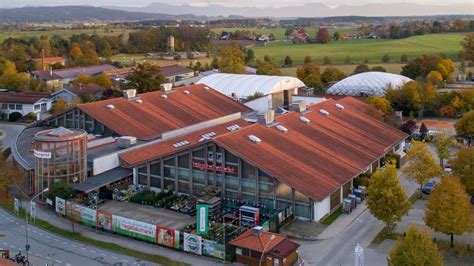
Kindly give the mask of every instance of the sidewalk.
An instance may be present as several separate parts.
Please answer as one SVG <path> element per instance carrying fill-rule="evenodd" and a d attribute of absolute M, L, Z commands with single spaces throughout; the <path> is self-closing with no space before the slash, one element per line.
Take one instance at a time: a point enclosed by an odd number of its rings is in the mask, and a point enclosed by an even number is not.
<path fill-rule="evenodd" d="M 116 244 L 126 248 L 132 249 L 151 254 L 158 254 L 171 259 L 193 265 L 222 265 L 223 263 L 218 260 L 202 256 L 193 255 L 188 253 L 167 248 L 161 246 L 115 235 L 105 233 L 100 231 L 96 231 L 93 229 L 77 223 L 74 226 L 74 231 L 86 237 L 93 239 Z M 56 213 L 51 209 L 47 209 L 42 206 L 37 208 L 36 217 L 49 223 L 57 227 L 68 231 L 72 231 L 72 222 L 62 217 L 56 215 Z"/>

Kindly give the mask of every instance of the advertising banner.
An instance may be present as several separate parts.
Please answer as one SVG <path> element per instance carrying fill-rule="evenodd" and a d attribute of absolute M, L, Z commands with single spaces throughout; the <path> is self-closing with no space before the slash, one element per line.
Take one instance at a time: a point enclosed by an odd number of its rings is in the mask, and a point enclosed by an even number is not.
<path fill-rule="evenodd" d="M 174 246 L 175 249 L 179 250 L 180 248 L 180 232 L 177 230 L 175 230 Z"/>
<path fill-rule="evenodd" d="M 157 225 L 156 227 L 156 231 L 157 237 L 156 242 L 161 245 L 169 247 L 174 248 L 175 240 L 175 230 L 163 227 Z"/>
<path fill-rule="evenodd" d="M 56 197 L 55 200 L 56 205 L 55 208 L 56 212 L 62 214 L 62 215 L 66 215 L 66 202 L 65 200 L 58 197 Z"/>
<path fill-rule="evenodd" d="M 14 211 L 18 213 L 19 211 L 20 206 L 19 199 L 15 198 L 14 199 Z"/>
<path fill-rule="evenodd" d="M 112 215 L 112 231 L 121 235 L 139 239 L 154 243 L 156 239 L 156 225 L 138 221 L 131 219 L 115 215 Z"/>
<path fill-rule="evenodd" d="M 199 255 L 202 255 L 202 241 L 200 236 L 192 235 L 194 234 L 184 233 L 183 249 L 184 251 Z"/>
<path fill-rule="evenodd" d="M 197 216 L 196 214 L 197 220 L 196 226 L 197 230 L 197 234 L 200 235 L 204 235 L 208 233 L 208 205 L 204 204 L 198 204 L 196 205 L 197 211 Z"/>
<path fill-rule="evenodd" d="M 97 210 L 96 213 L 96 224 L 97 228 L 106 230 L 111 231 L 112 229 L 112 214 Z"/>
<path fill-rule="evenodd" d="M 202 247 L 203 251 L 202 250 L 203 255 L 205 255 L 217 258 L 224 260 L 225 258 L 225 249 L 224 245 L 223 245 L 211 240 L 204 239 L 203 248 Z"/>
<path fill-rule="evenodd" d="M 83 224 L 94 227 L 96 226 L 96 210 L 83 206 L 75 204 L 71 202 L 67 202 L 66 204 L 67 208 L 67 216 L 71 218 L 72 220 L 80 222 Z"/>

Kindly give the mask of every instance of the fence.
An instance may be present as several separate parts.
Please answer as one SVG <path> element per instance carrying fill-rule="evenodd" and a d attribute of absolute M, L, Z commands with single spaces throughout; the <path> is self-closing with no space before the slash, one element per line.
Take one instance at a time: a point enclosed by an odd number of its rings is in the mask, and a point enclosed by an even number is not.
<path fill-rule="evenodd" d="M 226 255 L 225 249 L 225 245 L 217 243 L 216 241 L 205 239 L 203 237 L 160 226 L 156 224 L 152 224 L 93 209 L 67 201 L 63 199 L 56 197 L 55 202 L 55 211 L 60 214 L 74 221 L 96 229 L 156 244 L 170 248 L 191 253 L 198 255 L 202 255 L 216 258 L 224 260 Z"/>

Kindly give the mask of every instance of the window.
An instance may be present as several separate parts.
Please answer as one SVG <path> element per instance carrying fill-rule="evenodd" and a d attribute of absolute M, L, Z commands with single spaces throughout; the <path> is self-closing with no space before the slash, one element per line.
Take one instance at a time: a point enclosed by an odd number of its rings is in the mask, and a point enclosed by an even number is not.
<path fill-rule="evenodd" d="M 204 153 L 204 148 L 201 148 L 201 149 L 193 151 L 193 157 L 204 158 L 205 152 Z"/>
<path fill-rule="evenodd" d="M 164 165 L 167 166 L 173 166 L 173 167 L 175 166 L 175 162 L 174 157 L 169 159 L 168 159 L 164 161 Z"/>
<path fill-rule="evenodd" d="M 178 167 L 187 168 L 191 167 L 189 165 L 189 153 L 185 153 L 187 154 L 179 155 L 178 160 Z"/>
<path fill-rule="evenodd" d="M 175 168 L 173 167 L 169 167 L 165 166 L 164 169 L 164 176 L 170 178 L 175 178 L 175 173 L 176 175 Z"/>
<path fill-rule="evenodd" d="M 161 188 L 161 178 L 154 177 L 150 177 L 150 186 L 154 188 Z"/>
<path fill-rule="evenodd" d="M 231 153 L 227 151 L 225 151 L 226 162 L 234 163 L 238 163 L 238 158 Z"/>
<path fill-rule="evenodd" d="M 146 173 L 148 173 L 147 168 L 145 165 L 144 167 L 142 167 L 138 168 L 138 173 L 148 174 Z"/>
<path fill-rule="evenodd" d="M 174 180 L 166 179 L 164 181 L 164 189 L 167 190 L 171 190 L 175 191 L 175 182 Z"/>
<path fill-rule="evenodd" d="M 8 104 L 3 104 L 1 105 L 2 109 L 7 109 L 8 108 Z"/>
<path fill-rule="evenodd" d="M 242 180 L 242 191 L 244 192 L 255 193 L 256 189 L 256 183 L 255 181 L 247 180 Z"/>
<path fill-rule="evenodd" d="M 295 216 L 305 218 L 310 218 L 310 209 L 309 205 L 307 205 L 296 203 L 295 206 L 296 207 L 295 212 Z"/>
<path fill-rule="evenodd" d="M 239 182 L 238 178 L 234 178 L 229 176 L 226 176 L 225 181 L 225 185 L 226 189 L 230 189 L 237 190 L 239 189 Z"/>
<path fill-rule="evenodd" d="M 16 104 L 15 109 L 18 110 L 22 110 L 22 105 L 20 104 Z"/>
<path fill-rule="evenodd" d="M 15 108 L 15 104 L 10 104 L 8 105 L 9 109 L 14 110 Z"/>
<path fill-rule="evenodd" d="M 187 182 L 189 179 L 189 169 L 178 169 L 178 179 L 182 180 L 186 180 Z"/>
<path fill-rule="evenodd" d="M 158 163 L 154 163 L 150 165 L 150 173 L 151 175 L 160 176 L 161 174 L 161 167 L 160 162 L 156 162 Z"/>
<path fill-rule="evenodd" d="M 188 194 L 189 192 L 189 184 L 185 182 L 179 182 L 178 185 L 178 192 L 180 193 L 184 193 Z"/>
<path fill-rule="evenodd" d="M 304 195 L 301 193 L 297 191 L 295 191 L 295 201 L 298 202 L 304 203 L 308 203 L 310 202 L 309 198 Z"/>
<path fill-rule="evenodd" d="M 260 170 L 258 170 L 259 177 L 259 181 L 267 182 L 269 183 L 273 183 L 273 178 L 268 174 Z"/>
<path fill-rule="evenodd" d="M 255 171 L 255 167 L 254 167 L 246 162 L 242 160 L 242 178 L 245 179 L 256 180 Z"/>
<path fill-rule="evenodd" d="M 259 185 L 259 190 L 260 196 L 271 197 L 273 197 L 273 187 L 275 187 L 271 184 L 264 183 L 260 182 Z"/>
<path fill-rule="evenodd" d="M 40 109 L 40 105 L 34 105 L 34 109 L 35 111 L 39 111 Z"/>
<path fill-rule="evenodd" d="M 279 182 L 277 186 L 276 192 L 277 198 L 282 199 L 292 200 L 292 191 L 290 187 L 285 184 Z"/>
<path fill-rule="evenodd" d="M 193 173 L 193 183 L 201 184 L 205 184 L 205 173 L 201 171 L 194 170 Z"/>
<path fill-rule="evenodd" d="M 142 174 L 139 174 L 138 177 L 138 183 L 139 185 L 148 186 L 148 183 L 147 176 Z"/>

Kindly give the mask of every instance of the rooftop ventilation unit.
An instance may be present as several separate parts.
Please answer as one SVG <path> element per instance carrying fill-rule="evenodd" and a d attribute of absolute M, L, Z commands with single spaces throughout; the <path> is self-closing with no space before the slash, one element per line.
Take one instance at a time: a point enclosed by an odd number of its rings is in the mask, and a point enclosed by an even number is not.
<path fill-rule="evenodd" d="M 143 102 L 143 100 L 139 99 L 137 99 L 136 102 L 140 104 L 144 103 Z"/>
<path fill-rule="evenodd" d="M 239 125 L 235 124 L 233 125 L 229 125 L 231 126 L 226 127 L 228 131 L 232 132 L 237 130 L 241 128 Z"/>
<path fill-rule="evenodd" d="M 138 92 L 134 89 L 127 89 L 129 90 L 124 90 L 123 93 L 124 98 L 128 99 L 132 99 L 136 97 L 136 92 Z"/>
<path fill-rule="evenodd" d="M 161 95 L 161 98 L 166 99 L 169 97 L 166 95 Z"/>
<path fill-rule="evenodd" d="M 124 136 L 117 138 L 117 144 L 119 148 L 128 148 L 136 144 L 137 143 L 137 139 L 136 137 L 128 136 Z"/>
<path fill-rule="evenodd" d="M 110 104 L 109 104 L 105 107 L 108 109 L 113 109 L 116 107 L 114 105 Z"/>
<path fill-rule="evenodd" d="M 285 127 L 281 125 L 277 125 L 276 128 L 280 131 L 286 133 L 288 132 L 288 129 Z"/>
<path fill-rule="evenodd" d="M 259 144 L 263 141 L 261 139 L 254 135 L 249 135 L 248 138 L 249 140 L 257 144 Z"/>
<path fill-rule="evenodd" d="M 338 103 L 336 103 L 335 106 L 339 109 L 343 109 L 346 108 L 342 105 Z"/>
<path fill-rule="evenodd" d="M 163 92 L 168 92 L 172 91 L 173 85 L 172 83 L 164 83 L 160 85 L 162 86 L 160 87 L 165 91 Z"/>
<path fill-rule="evenodd" d="M 327 111 L 323 109 L 318 110 L 320 111 L 320 113 L 326 116 L 329 116 L 330 113 Z"/>
<path fill-rule="evenodd" d="M 205 90 L 208 91 L 209 89 L 210 88 L 206 86 L 202 88 Z"/>
<path fill-rule="evenodd" d="M 305 123 L 309 123 L 311 121 L 307 118 L 302 116 L 298 118 L 300 119 L 299 120 Z"/>
<path fill-rule="evenodd" d="M 290 111 L 294 111 L 300 113 L 304 113 L 307 109 L 305 101 L 298 101 L 300 102 L 295 102 L 290 105 Z"/>
<path fill-rule="evenodd" d="M 172 146 L 176 148 L 178 148 L 189 144 L 190 142 L 186 140 L 185 141 L 177 142 L 179 143 L 174 143 Z"/>
<path fill-rule="evenodd" d="M 204 134 L 201 135 L 202 138 L 210 139 L 212 137 L 217 135 L 216 133 L 212 131 L 213 132 L 211 132 Z"/>
<path fill-rule="evenodd" d="M 187 95 L 191 94 L 190 93 L 190 91 L 188 90 L 184 90 L 183 93 Z"/>

